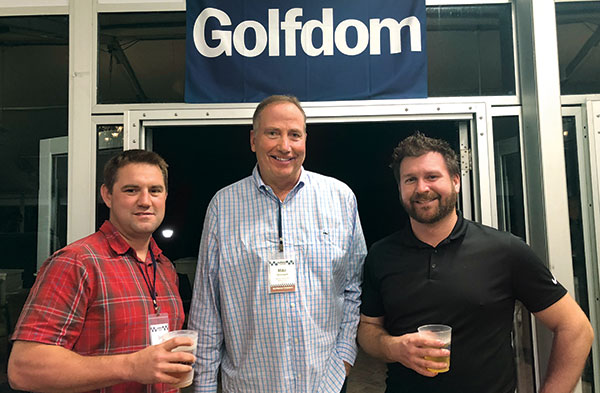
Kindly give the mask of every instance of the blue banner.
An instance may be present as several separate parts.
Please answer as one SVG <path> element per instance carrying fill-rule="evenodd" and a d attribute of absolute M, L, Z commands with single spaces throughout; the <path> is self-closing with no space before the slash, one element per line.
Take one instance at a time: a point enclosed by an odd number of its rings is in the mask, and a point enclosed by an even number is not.
<path fill-rule="evenodd" d="M 293 94 L 303 101 L 414 98 L 427 97 L 427 74 L 425 0 L 306 0 L 302 1 L 276 0 L 187 0 L 186 80 L 185 101 L 190 103 L 257 102 L 272 94 Z"/>

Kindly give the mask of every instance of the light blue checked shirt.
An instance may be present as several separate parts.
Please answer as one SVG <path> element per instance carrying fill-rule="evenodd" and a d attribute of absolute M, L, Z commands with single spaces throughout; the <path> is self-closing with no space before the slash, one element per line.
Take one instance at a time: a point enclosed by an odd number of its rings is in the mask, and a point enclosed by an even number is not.
<path fill-rule="evenodd" d="M 223 392 L 274 392 L 339 393 L 345 378 L 344 361 L 353 364 L 357 353 L 356 332 L 358 324 L 363 260 L 366 254 L 366 247 L 358 214 L 355 196 L 347 186 L 338 180 L 303 170 L 298 183 L 282 203 L 275 195 L 270 187 L 265 185 L 255 167 L 252 175 L 219 191 L 209 204 L 203 230 L 189 322 L 189 327 L 199 331 L 195 384 L 195 392 L 216 392 L 217 374 L 221 364 Z M 296 292 L 268 294 L 268 259 L 276 252 L 278 245 L 278 211 L 281 204 L 284 249 L 294 251 L 297 276 Z"/>

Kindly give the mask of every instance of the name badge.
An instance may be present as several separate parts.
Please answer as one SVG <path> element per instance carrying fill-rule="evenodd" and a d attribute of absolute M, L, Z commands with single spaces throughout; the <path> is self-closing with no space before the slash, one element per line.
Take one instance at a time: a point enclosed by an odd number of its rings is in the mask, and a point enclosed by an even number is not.
<path fill-rule="evenodd" d="M 148 322 L 150 337 L 150 345 L 156 345 L 161 343 L 163 335 L 169 332 L 169 319 L 167 313 L 162 313 L 158 314 L 152 314 L 148 316 Z"/>
<path fill-rule="evenodd" d="M 268 262 L 269 294 L 277 293 L 294 292 L 296 289 L 296 270 L 294 258 L 288 255 L 284 257 L 283 253 L 276 253 Z"/>

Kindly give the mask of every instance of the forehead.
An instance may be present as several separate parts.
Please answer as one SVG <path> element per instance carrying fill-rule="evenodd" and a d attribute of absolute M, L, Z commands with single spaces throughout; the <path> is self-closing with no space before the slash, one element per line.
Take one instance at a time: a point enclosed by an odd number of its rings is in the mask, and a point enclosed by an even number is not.
<path fill-rule="evenodd" d="M 118 169 L 116 176 L 115 183 L 126 184 L 148 183 L 164 185 L 164 180 L 162 172 L 159 166 L 146 163 L 129 163 Z"/>
<path fill-rule="evenodd" d="M 294 103 L 282 101 L 284 102 L 274 102 L 265 107 L 259 116 L 259 126 L 261 126 L 265 123 L 276 121 L 299 122 L 304 124 L 304 116 L 298 107 Z"/>
<path fill-rule="evenodd" d="M 419 173 L 436 172 L 449 173 L 443 155 L 437 152 L 429 152 L 417 157 L 406 157 L 402 160 L 399 171 L 400 171 L 400 176 L 414 175 Z"/>

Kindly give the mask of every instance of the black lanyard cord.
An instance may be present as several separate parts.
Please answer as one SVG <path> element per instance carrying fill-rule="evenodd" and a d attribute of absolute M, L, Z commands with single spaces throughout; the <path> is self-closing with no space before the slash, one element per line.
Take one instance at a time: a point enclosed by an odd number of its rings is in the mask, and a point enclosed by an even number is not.
<path fill-rule="evenodd" d="M 157 304 L 156 283 L 156 277 L 157 263 L 155 257 L 151 248 L 149 249 L 152 261 L 154 273 L 153 276 L 153 284 L 151 285 L 146 273 L 139 263 L 138 266 L 150 293 L 155 311 L 157 314 L 160 313 L 160 309 Z M 145 266 L 145 261 L 144 264 Z"/>
<path fill-rule="evenodd" d="M 278 211 L 278 226 L 279 246 L 279 252 L 283 252 L 283 244 L 282 225 L 282 213 L 281 208 L 282 202 L 278 201 L 279 210 Z"/>

